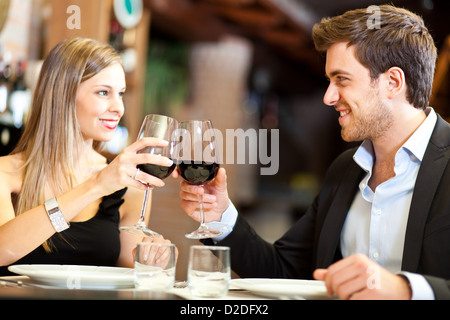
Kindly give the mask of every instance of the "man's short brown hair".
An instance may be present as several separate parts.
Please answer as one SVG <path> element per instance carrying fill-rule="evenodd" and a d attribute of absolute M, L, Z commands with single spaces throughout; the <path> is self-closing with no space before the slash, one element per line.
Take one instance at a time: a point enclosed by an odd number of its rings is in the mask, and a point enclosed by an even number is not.
<path fill-rule="evenodd" d="M 422 109 L 427 107 L 431 93 L 437 53 L 435 44 L 422 18 L 407 10 L 388 5 L 373 6 L 374 11 L 364 8 L 349 11 L 339 16 L 322 19 L 320 23 L 314 25 L 312 35 L 316 49 L 321 52 L 326 52 L 331 45 L 340 42 L 348 42 L 348 46 L 355 45 L 355 54 L 360 63 L 369 69 L 371 77 L 374 81 L 382 73 L 386 72 L 390 67 L 398 67 L 402 69 L 405 75 L 407 90 L 406 98 L 414 107 Z"/>

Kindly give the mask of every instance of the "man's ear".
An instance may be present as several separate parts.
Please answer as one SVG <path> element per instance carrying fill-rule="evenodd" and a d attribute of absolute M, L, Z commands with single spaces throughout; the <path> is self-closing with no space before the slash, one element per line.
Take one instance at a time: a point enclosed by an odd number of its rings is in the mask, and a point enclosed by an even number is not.
<path fill-rule="evenodd" d="M 392 67 L 385 73 L 388 79 L 388 90 L 387 95 L 389 99 L 393 99 L 401 93 L 406 89 L 405 75 L 402 69 L 398 67 Z"/>

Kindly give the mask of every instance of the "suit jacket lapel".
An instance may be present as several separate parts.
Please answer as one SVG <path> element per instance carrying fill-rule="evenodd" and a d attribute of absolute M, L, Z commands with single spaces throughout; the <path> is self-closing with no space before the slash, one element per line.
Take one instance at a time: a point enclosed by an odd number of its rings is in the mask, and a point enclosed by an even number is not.
<path fill-rule="evenodd" d="M 405 241 L 402 264 L 402 270 L 406 271 L 417 272 L 419 263 L 425 226 L 431 205 L 442 175 L 448 163 L 450 154 L 449 144 L 450 134 L 450 126 L 438 116 L 438 120 L 425 153 L 418 175 L 415 186 L 406 230 Z"/>
<path fill-rule="evenodd" d="M 364 172 L 352 159 L 352 162 L 342 176 L 342 181 L 335 194 L 327 215 L 324 221 L 317 248 L 317 266 L 322 267 L 327 267 L 334 262 L 340 241 L 340 236 L 342 228 L 360 182 L 364 173 Z"/>

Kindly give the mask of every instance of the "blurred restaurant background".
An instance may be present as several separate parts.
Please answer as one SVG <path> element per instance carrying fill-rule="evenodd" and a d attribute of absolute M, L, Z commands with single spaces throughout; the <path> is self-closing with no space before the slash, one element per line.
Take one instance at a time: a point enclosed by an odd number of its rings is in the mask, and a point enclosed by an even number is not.
<path fill-rule="evenodd" d="M 230 196 L 237 208 L 267 241 L 273 242 L 301 215 L 313 200 L 328 166 L 339 153 L 354 145 L 342 142 L 336 111 L 324 105 L 322 99 L 327 87 L 324 71 L 324 57 L 315 51 L 311 38 L 311 27 L 322 18 L 342 13 L 348 10 L 387 3 L 375 0 L 88 0 L 0 0 L 0 155 L 8 154 L 14 147 L 26 123 L 33 90 L 42 62 L 49 50 L 62 39 L 74 36 L 88 37 L 111 43 L 122 55 L 127 77 L 126 112 L 114 140 L 105 147 L 104 153 L 111 158 L 135 139 L 145 113 L 160 113 L 180 119 L 211 119 L 215 127 L 225 133 L 226 129 L 267 129 L 269 137 L 273 129 L 279 132 L 279 169 L 276 175 L 260 175 L 260 167 L 265 164 L 226 164 Z M 450 0 L 396 0 L 388 2 L 412 10 L 422 16 L 435 39 L 439 54 L 431 103 L 437 112 L 448 119 L 450 115 Z M 180 264 L 186 264 L 188 247 L 197 241 L 185 239 L 184 234 L 195 229 L 198 224 L 186 216 L 180 208 L 179 181 L 168 177 L 165 188 L 153 190 L 151 227 L 176 244 L 180 250 Z M 178 268 L 177 278 L 184 279 L 186 267 Z M 247 152 L 258 152 L 254 143 L 247 143 Z"/>

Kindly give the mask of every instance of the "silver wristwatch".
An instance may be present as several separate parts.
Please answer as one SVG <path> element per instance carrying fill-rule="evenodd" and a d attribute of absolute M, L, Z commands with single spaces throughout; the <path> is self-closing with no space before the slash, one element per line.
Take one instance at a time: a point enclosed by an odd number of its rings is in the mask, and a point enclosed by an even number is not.
<path fill-rule="evenodd" d="M 57 201 L 56 198 L 52 198 L 46 201 L 45 201 L 44 205 L 50 219 L 55 229 L 58 233 L 63 231 L 69 228 L 69 224 L 66 221 L 60 209 Z"/>

